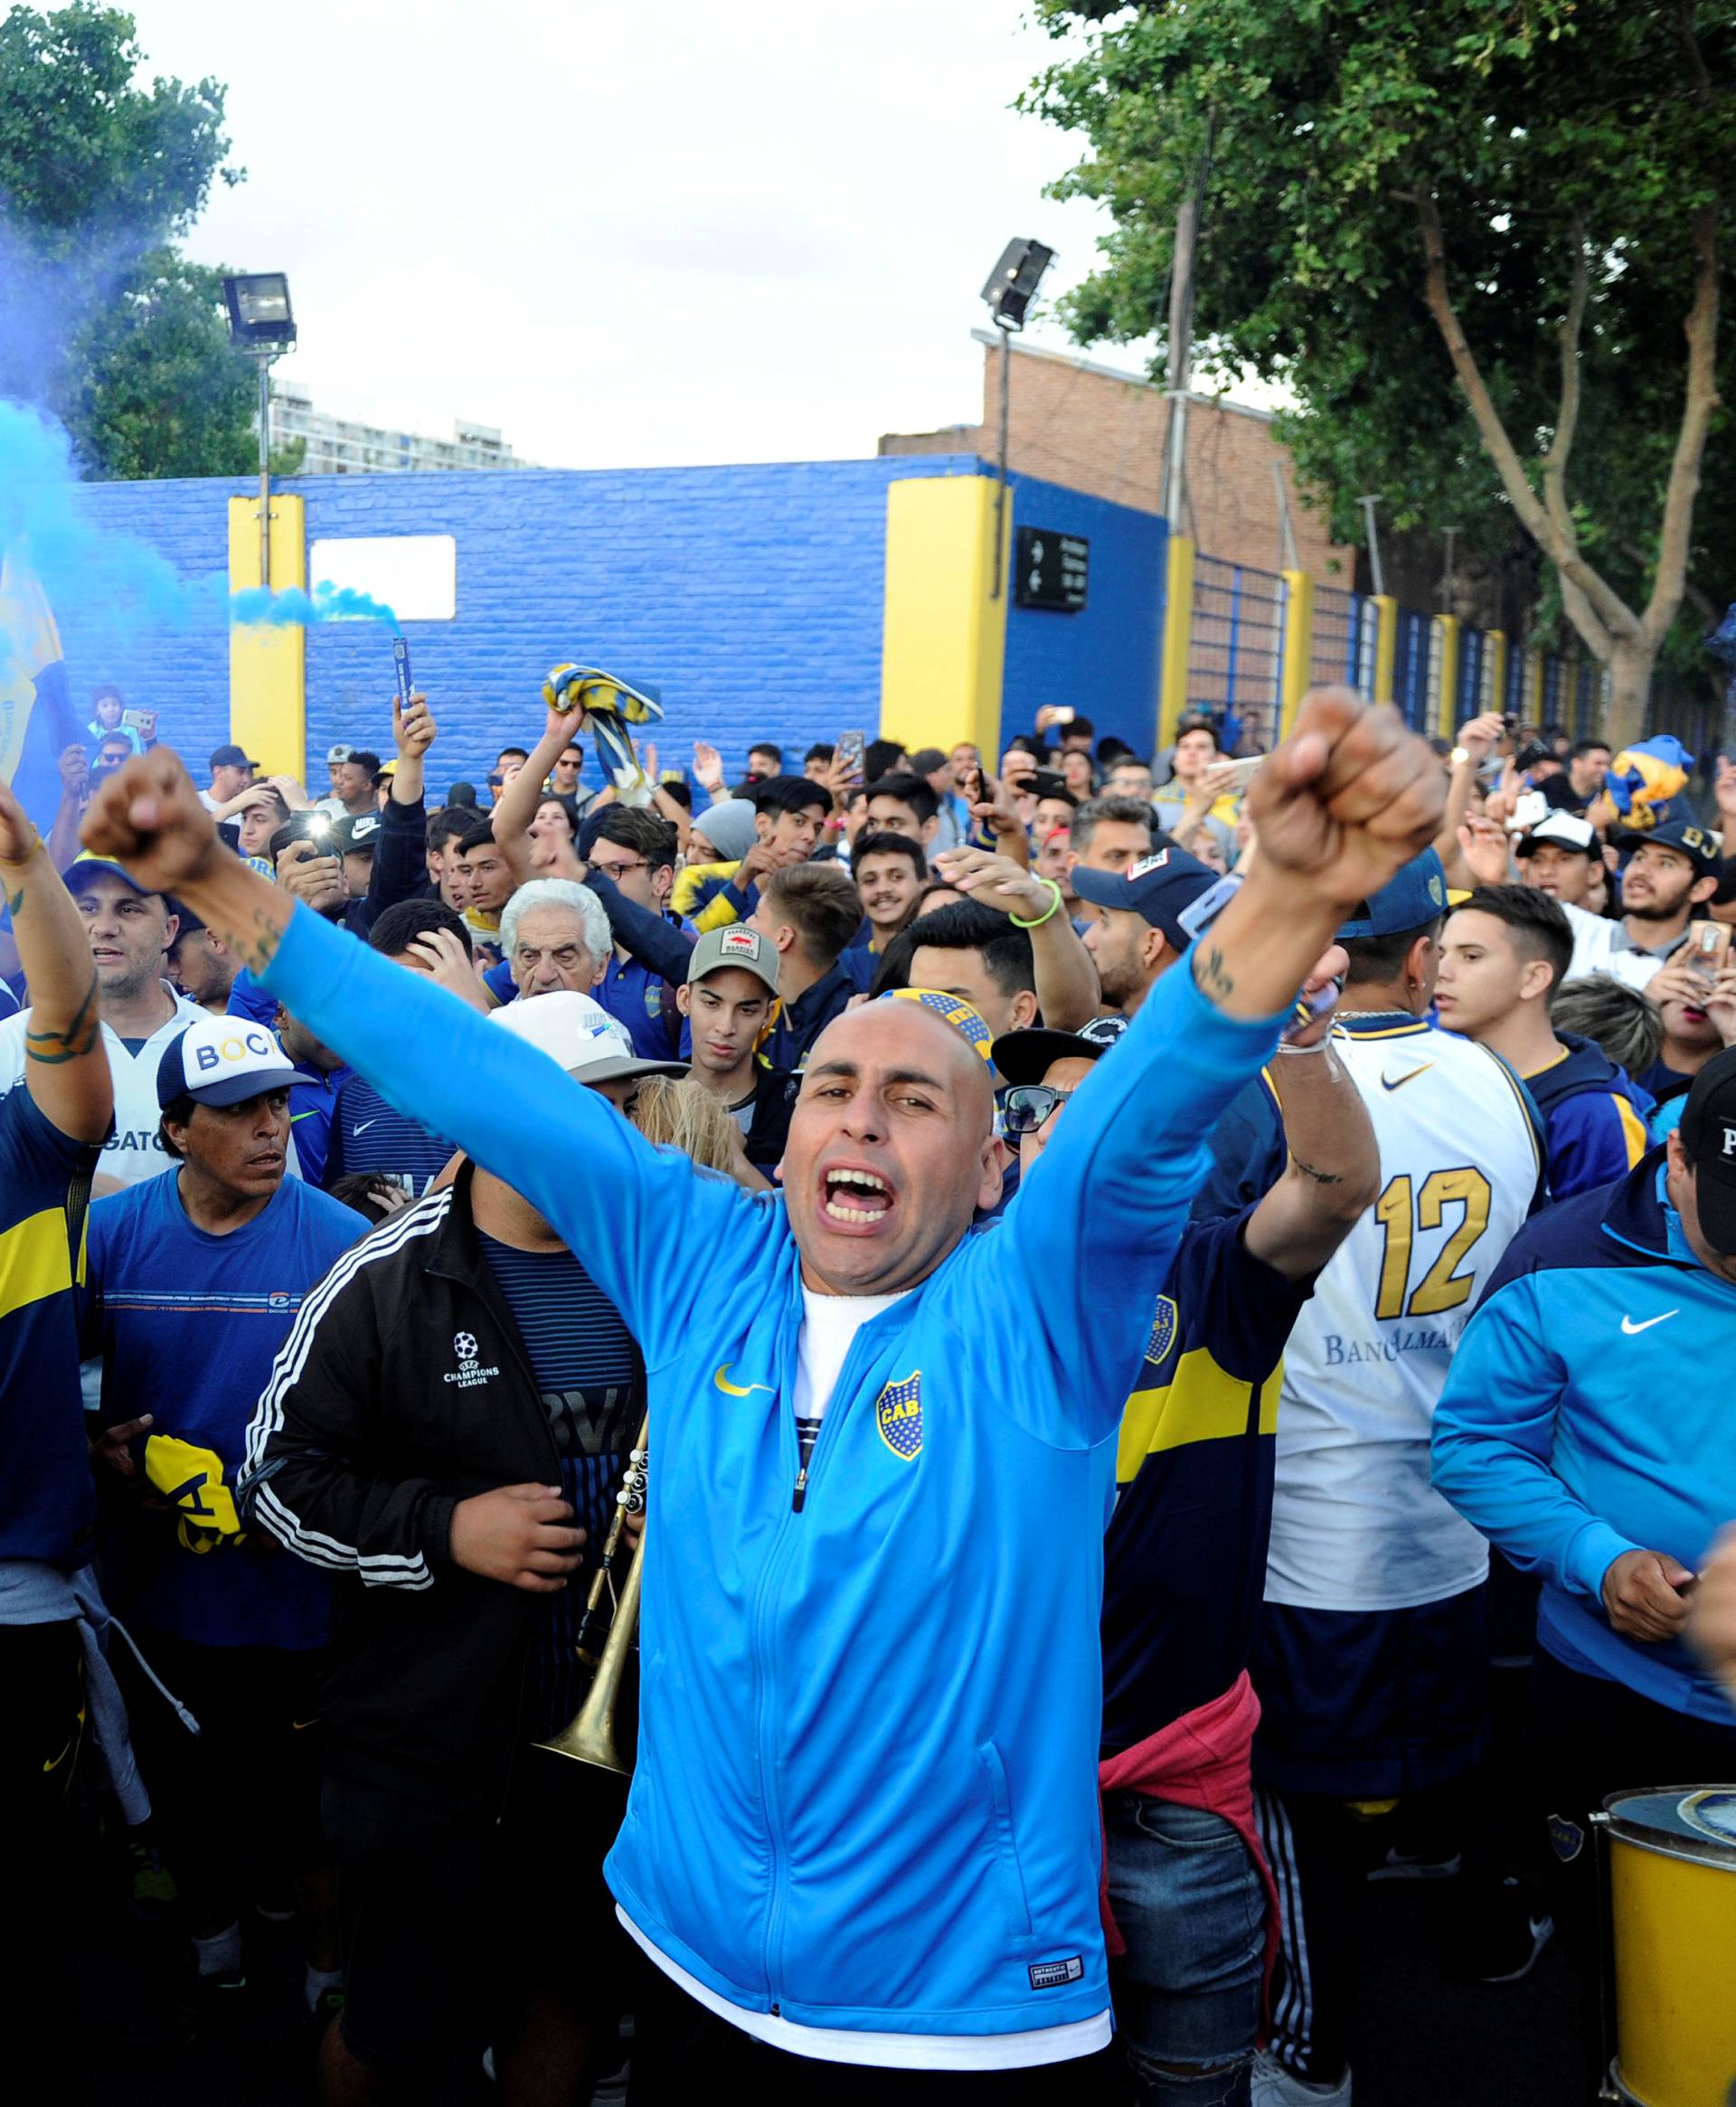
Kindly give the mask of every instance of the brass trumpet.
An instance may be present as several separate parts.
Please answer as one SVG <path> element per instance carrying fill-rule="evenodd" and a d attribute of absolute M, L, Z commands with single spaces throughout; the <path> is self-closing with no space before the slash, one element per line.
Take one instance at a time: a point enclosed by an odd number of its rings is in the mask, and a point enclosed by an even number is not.
<path fill-rule="evenodd" d="M 645 1508 L 648 1449 L 648 1413 L 641 1422 L 598 1569 L 591 1584 L 575 1648 L 578 1658 L 594 1672 L 589 1692 L 575 1716 L 559 1734 L 533 1745 L 625 1777 L 633 1773 L 633 1755 L 622 1751 L 621 1695 L 628 1652 L 637 1637 L 641 1592 L 642 1549 L 634 1554 L 618 1592 L 609 1631 L 599 1651 L 592 1651 L 604 1592 L 612 1590 L 615 1563 L 627 1517 Z"/>

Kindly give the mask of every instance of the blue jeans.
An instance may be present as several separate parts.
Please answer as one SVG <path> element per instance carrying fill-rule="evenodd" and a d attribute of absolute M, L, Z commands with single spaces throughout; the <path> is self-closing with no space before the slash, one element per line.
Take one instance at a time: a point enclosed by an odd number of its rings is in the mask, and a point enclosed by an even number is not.
<path fill-rule="evenodd" d="M 1111 1969 L 1118 2028 L 1134 2074 L 1137 2098 L 1148 2107 L 1247 2107 L 1261 2008 L 1267 1894 L 1257 1866 L 1236 1830 L 1222 1817 L 1125 1790 L 1105 1800 L 1109 1898 L 1127 1951 Z"/>

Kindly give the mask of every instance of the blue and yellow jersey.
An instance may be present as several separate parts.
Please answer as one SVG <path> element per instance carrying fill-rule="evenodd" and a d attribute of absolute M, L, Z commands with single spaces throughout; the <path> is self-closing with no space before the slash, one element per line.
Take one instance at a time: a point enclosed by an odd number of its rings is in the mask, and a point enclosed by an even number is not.
<path fill-rule="evenodd" d="M 99 1148 L 61 1134 L 21 1083 L 0 1100 L 0 1435 L 5 1441 L 5 1463 L 0 1468 L 0 1558 L 40 1559 L 70 1569 L 89 1561 L 96 1510 L 80 1388 L 78 1321 L 74 1290 L 84 1280 L 86 1207 Z"/>
<path fill-rule="evenodd" d="M 1250 1207 L 1233 1216 L 1188 1225 L 1157 1303 L 1140 1382 L 1123 1412 L 1118 1452 L 1116 1507 L 1107 1534 L 1102 1633 L 1104 1677 L 1103 1755 L 1118 1753 L 1228 1689 L 1247 1665 L 1261 1603 L 1272 1504 L 1281 1357 L 1293 1324 L 1309 1292 L 1249 1253 L 1242 1240 Z"/>

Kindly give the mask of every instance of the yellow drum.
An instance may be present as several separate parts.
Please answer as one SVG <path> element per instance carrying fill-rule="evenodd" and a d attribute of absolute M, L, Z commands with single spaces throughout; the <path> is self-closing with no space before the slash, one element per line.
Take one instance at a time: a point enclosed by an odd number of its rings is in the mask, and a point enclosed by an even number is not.
<path fill-rule="evenodd" d="M 1611 2072 L 1616 2098 L 1644 2107 L 1725 2107 L 1736 2080 L 1736 1787 L 1669 1789 L 1617 1794 L 1607 1800 L 1601 1828 L 1606 1838 L 1614 1947 L 1617 2055 Z"/>

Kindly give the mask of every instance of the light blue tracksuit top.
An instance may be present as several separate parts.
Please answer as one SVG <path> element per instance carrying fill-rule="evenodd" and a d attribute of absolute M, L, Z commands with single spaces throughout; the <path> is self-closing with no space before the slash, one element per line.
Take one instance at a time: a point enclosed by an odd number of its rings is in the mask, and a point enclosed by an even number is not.
<path fill-rule="evenodd" d="M 1650 1643 L 1613 1630 L 1601 1600 L 1601 1580 L 1615 1559 L 1636 1548 L 1665 1553 L 1698 1572 L 1719 1528 L 1736 1515 L 1736 1428 L 1727 1373 L 1736 1334 L 1736 1286 L 1711 1272 L 1694 1254 L 1665 1192 L 1664 1150 L 1654 1150 L 1618 1181 L 1580 1194 L 1534 1217 L 1512 1240 L 1460 1341 L 1433 1421 L 1433 1484 L 1521 1569 L 1542 1575 L 1538 1640 L 1570 1669 L 1618 1683 L 1656 1704 L 1729 1727 L 1736 1721 L 1727 1693 L 1681 1639 Z"/>
<path fill-rule="evenodd" d="M 620 1309 L 645 1353 L 652 1426 L 637 1769 L 607 1878 L 631 1921 L 661 1951 L 731 2004 L 810 2027 L 990 2036 L 1088 2020 L 1109 2003 L 1098 1902 L 1100 1573 L 1120 1413 L 1150 1337 L 1155 1299 L 1207 1161 L 1200 1138 L 1273 1046 L 1280 1020 L 1239 1024 L 1211 1007 L 1184 969 L 1168 974 L 1083 1092 L 995 1230 L 967 1238 L 924 1283 L 859 1330 L 838 1377 L 797 1512 L 797 1440 L 791 1404 L 803 1312 L 797 1252 L 781 1199 L 756 1198 L 645 1142 L 606 1102 L 456 999 L 298 909 L 265 979 L 288 1009 L 385 1095 L 509 1182 L 556 1226 Z"/>

